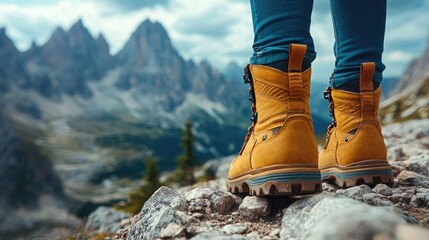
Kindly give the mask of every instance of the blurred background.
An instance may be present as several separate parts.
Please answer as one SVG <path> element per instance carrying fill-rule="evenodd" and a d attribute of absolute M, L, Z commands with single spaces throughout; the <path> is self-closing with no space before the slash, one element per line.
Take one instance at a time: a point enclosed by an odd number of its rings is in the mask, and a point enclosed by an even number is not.
<path fill-rule="evenodd" d="M 247 87 L 242 82 L 242 69 L 250 57 L 253 36 L 249 4 L 247 0 L 157 0 L 78 0 L 0 0 L 0 236 L 7 238 L 40 234 L 68 223 L 74 226 L 100 205 L 124 206 L 130 201 L 130 197 L 148 181 L 144 173 L 154 162 L 160 175 L 158 183 L 175 183 L 173 174 L 186 151 L 187 119 L 192 124 L 193 148 L 193 165 L 202 167 L 207 160 L 220 158 L 239 152 L 249 123 L 250 104 L 247 100 Z M 429 48 L 429 2 L 422 0 L 407 1 L 389 0 L 384 60 L 387 67 L 383 84 L 383 100 L 381 116 L 384 123 L 428 117 L 428 104 Z M 311 106 L 316 133 L 322 140 L 331 118 L 322 94 L 334 65 L 332 48 L 334 39 L 328 1 L 315 1 L 311 30 L 319 56 L 313 66 Z M 200 181 L 211 178 L 208 167 L 196 171 Z"/>

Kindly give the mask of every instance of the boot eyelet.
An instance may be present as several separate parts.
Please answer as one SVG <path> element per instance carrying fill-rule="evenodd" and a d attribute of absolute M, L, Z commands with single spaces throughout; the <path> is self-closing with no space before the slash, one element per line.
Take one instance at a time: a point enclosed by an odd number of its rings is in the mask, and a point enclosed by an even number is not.
<path fill-rule="evenodd" d="M 349 141 L 349 137 L 347 135 L 345 138 L 345 142 L 348 142 Z"/>
<path fill-rule="evenodd" d="M 267 135 L 265 135 L 267 134 L 263 135 L 262 140 L 263 141 L 265 141 L 267 139 Z"/>

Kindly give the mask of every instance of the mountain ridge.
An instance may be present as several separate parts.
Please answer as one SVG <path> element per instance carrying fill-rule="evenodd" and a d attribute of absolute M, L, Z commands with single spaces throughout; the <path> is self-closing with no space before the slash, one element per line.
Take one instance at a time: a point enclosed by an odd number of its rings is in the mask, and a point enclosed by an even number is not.
<path fill-rule="evenodd" d="M 51 162 L 62 183 L 66 196 L 86 206 L 85 202 L 100 204 L 118 200 L 118 192 L 111 190 L 118 188 L 125 192 L 122 196 L 126 196 L 130 187 L 121 186 L 121 179 L 139 178 L 144 166 L 142 160 L 148 156 L 155 155 L 162 170 L 173 170 L 176 156 L 180 154 L 180 134 L 183 122 L 191 116 L 194 123 L 194 132 L 197 139 L 196 154 L 199 163 L 216 156 L 228 155 L 239 150 L 248 124 L 247 113 L 249 107 L 246 98 L 247 92 L 225 77 L 207 62 L 196 63 L 190 60 L 185 61 L 174 48 L 162 24 L 146 20 L 138 27 L 122 50 L 115 55 L 110 55 L 108 43 L 103 34 L 93 37 L 80 19 L 67 30 L 57 27 L 47 42 L 39 46 L 34 43 L 28 51 L 20 52 L 6 33 L 6 29 L 0 30 L 0 85 L 2 90 L 0 115 L 6 118 L 21 130 L 16 132 L 17 138 L 29 140 L 27 154 L 33 154 L 35 150 L 43 152 Z M 102 184 L 106 181 L 111 181 L 113 188 Z M 28 175 L 33 175 L 32 169 L 27 167 Z"/>

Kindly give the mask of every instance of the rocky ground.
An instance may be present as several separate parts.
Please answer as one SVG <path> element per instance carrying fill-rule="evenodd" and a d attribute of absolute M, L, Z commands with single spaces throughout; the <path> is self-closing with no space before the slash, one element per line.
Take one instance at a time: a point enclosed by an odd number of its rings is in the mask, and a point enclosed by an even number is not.
<path fill-rule="evenodd" d="M 383 128 L 388 152 L 388 161 L 394 167 L 395 183 L 390 187 L 380 183 L 372 188 L 365 185 L 358 186 L 347 189 L 340 189 L 333 184 L 323 183 L 323 193 L 304 197 L 273 197 L 237 196 L 226 192 L 224 180 L 231 158 L 226 158 L 220 161 L 207 163 L 211 167 L 216 167 L 218 179 L 197 185 L 174 190 L 163 186 L 147 201 L 138 215 L 132 217 L 108 208 L 99 209 L 90 216 L 91 228 L 101 233 L 106 232 L 115 233 L 113 239 L 321 239 L 429 239 L 429 120 L 415 120 L 400 124 L 391 124 Z"/>

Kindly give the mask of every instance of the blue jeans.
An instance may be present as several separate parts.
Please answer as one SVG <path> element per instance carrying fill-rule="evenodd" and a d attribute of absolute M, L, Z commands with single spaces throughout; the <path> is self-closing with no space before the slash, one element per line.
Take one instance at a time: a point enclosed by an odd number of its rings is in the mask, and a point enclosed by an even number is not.
<path fill-rule="evenodd" d="M 363 62 L 376 62 L 376 72 L 372 80 L 379 84 L 382 80 L 382 73 L 385 67 L 382 61 L 386 15 L 386 0 L 330 0 L 331 10 L 335 35 L 334 53 L 336 57 L 334 73 L 331 82 L 332 88 L 337 88 L 354 81 L 359 81 L 360 65 Z M 266 65 L 281 61 L 287 61 L 289 52 L 289 44 L 294 43 L 306 44 L 308 48 L 305 60 L 311 63 L 316 57 L 315 47 L 310 32 L 311 14 L 313 6 L 313 0 L 250 0 L 251 5 L 254 34 L 253 53 L 250 63 Z"/>

